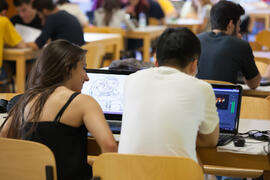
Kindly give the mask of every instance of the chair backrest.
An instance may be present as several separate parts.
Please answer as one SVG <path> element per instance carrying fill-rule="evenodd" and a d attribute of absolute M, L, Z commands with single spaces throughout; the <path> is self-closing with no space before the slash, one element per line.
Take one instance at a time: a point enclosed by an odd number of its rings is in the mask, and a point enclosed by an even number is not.
<path fill-rule="evenodd" d="M 54 155 L 50 149 L 44 145 L 39 143 L 29 141 L 13 139 L 5 138 L 0 138 L 0 180 L 16 180 L 20 179 L 21 180 L 57 180 L 56 171 L 56 165 Z"/>
<path fill-rule="evenodd" d="M 86 56 L 86 60 L 87 68 L 90 69 L 100 68 L 102 65 L 102 63 L 103 57 L 105 53 L 104 46 L 101 44 L 94 44 L 96 45 L 89 44 L 85 44 L 85 45 L 81 47 L 86 50 L 87 50 Z"/>
<path fill-rule="evenodd" d="M 261 46 L 258 42 L 254 41 L 250 41 L 249 43 L 253 51 L 262 51 L 263 49 L 262 44 Z"/>
<path fill-rule="evenodd" d="M 255 57 L 255 62 L 258 69 L 261 75 L 264 75 L 269 64 L 270 64 L 270 60 L 266 58 L 260 57 Z"/>
<path fill-rule="evenodd" d="M 211 84 L 230 84 L 231 86 L 232 83 L 224 81 L 212 80 L 203 80 Z"/>
<path fill-rule="evenodd" d="M 198 163 L 189 158 L 174 156 L 168 156 L 146 155 L 136 155 L 126 154 L 108 153 L 104 153 L 97 158 L 94 163 L 93 168 L 93 175 L 99 177 L 103 180 L 137 180 L 141 179 L 152 180 L 181 180 L 179 179 L 187 180 L 203 180 L 203 172 L 201 168 Z"/>
<path fill-rule="evenodd" d="M 270 31 L 268 30 L 263 30 L 257 34 L 256 37 L 256 42 L 262 46 L 264 46 L 268 48 L 269 50 L 270 46 Z"/>
<path fill-rule="evenodd" d="M 260 119 L 269 120 L 270 118 L 270 110 L 269 112 L 270 106 L 270 101 L 268 98 L 252 97 L 246 96 L 242 96 L 242 102 L 241 107 L 240 118 L 247 119 Z"/>

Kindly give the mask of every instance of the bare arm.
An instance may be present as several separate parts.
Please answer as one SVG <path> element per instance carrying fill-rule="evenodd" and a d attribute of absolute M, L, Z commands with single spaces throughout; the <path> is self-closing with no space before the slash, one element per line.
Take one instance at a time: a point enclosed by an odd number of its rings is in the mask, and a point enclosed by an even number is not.
<path fill-rule="evenodd" d="M 219 134 L 219 124 L 218 124 L 215 129 L 211 134 L 204 134 L 198 133 L 197 137 L 197 141 L 196 143 L 197 147 L 215 147 L 217 145 Z"/>
<path fill-rule="evenodd" d="M 25 42 L 23 41 L 20 42 L 16 45 L 14 46 L 17 48 L 27 48 L 27 46 Z"/>
<path fill-rule="evenodd" d="M 91 97 L 90 96 L 82 95 L 81 97 L 81 101 L 83 108 L 83 120 L 86 127 L 92 135 L 96 140 L 100 147 L 103 153 L 106 152 L 117 152 L 117 144 L 107 123 L 100 107 L 96 101 Z"/>
<path fill-rule="evenodd" d="M 244 79 L 245 83 L 252 89 L 256 89 L 260 84 L 261 76 L 259 72 L 258 75 L 257 75 L 253 78 L 249 80 Z"/>
<path fill-rule="evenodd" d="M 39 48 L 35 42 L 28 42 L 30 43 L 26 43 L 26 45 L 28 48 L 32 48 L 34 50 L 39 50 Z"/>

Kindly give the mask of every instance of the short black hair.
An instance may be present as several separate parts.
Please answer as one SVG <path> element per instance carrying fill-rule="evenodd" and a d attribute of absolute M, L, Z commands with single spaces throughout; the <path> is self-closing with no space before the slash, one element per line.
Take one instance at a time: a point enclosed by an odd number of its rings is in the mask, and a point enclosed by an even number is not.
<path fill-rule="evenodd" d="M 200 42 L 196 35 L 186 28 L 167 28 L 162 34 L 157 41 L 156 56 L 159 66 L 167 65 L 176 66 L 181 68 L 185 68 L 189 63 L 194 61 L 194 60 L 198 59 L 201 53 L 201 49 Z"/>
<path fill-rule="evenodd" d="M 211 26 L 212 29 L 227 30 L 227 25 L 229 24 L 230 20 L 232 20 L 234 25 L 236 25 L 238 20 L 239 20 L 241 15 L 245 14 L 245 11 L 242 6 L 233 2 L 224 0 L 222 0 L 220 1 L 212 7 L 210 14 L 210 18 Z"/>
<path fill-rule="evenodd" d="M 32 0 L 13 0 L 13 3 L 15 7 L 21 6 L 23 4 L 31 4 Z"/>
<path fill-rule="evenodd" d="M 32 4 L 32 7 L 38 11 L 40 12 L 44 9 L 50 10 L 54 10 L 56 7 L 56 6 L 53 1 L 54 0 L 34 0 Z"/>
<path fill-rule="evenodd" d="M 2 12 L 4 10 L 8 10 L 8 3 L 4 0 L 0 0 L 0 12 Z"/>

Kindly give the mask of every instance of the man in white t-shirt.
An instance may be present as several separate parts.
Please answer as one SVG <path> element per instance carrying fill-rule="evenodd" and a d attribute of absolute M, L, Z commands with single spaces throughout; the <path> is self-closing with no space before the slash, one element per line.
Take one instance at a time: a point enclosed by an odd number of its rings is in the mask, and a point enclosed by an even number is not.
<path fill-rule="evenodd" d="M 199 58 L 201 49 L 199 40 L 191 31 L 185 28 L 178 29 L 168 29 L 162 34 L 157 43 L 156 64 L 157 67 L 139 71 L 129 76 L 125 82 L 124 97 L 124 109 L 119 147 L 118 153 L 146 154 L 171 155 L 190 157 L 197 162 L 196 151 L 196 147 L 208 146 L 209 147 L 216 146 L 219 134 L 219 121 L 216 109 L 216 100 L 211 85 L 192 76 L 197 71 L 197 59 Z"/>

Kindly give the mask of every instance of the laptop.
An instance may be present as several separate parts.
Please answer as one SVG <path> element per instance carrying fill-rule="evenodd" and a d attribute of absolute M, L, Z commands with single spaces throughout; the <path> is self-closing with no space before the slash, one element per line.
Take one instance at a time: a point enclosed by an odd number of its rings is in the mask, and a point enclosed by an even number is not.
<path fill-rule="evenodd" d="M 219 118 L 220 122 L 219 124 L 220 128 L 220 135 L 218 145 L 225 145 L 232 141 L 235 136 L 237 135 L 238 131 L 240 112 L 241 101 L 242 93 L 242 87 L 239 85 L 230 85 L 212 84 L 213 89 L 216 97 L 216 104 Z"/>
<path fill-rule="evenodd" d="M 106 119 L 111 129 L 114 134 L 120 134 L 122 115 L 123 111 L 124 83 L 127 76 L 134 72 L 128 71 L 111 70 L 97 69 L 87 69 L 86 71 L 90 81 L 85 82 L 81 91 L 82 94 L 86 94 L 91 96 L 98 102 L 102 109 Z"/>

